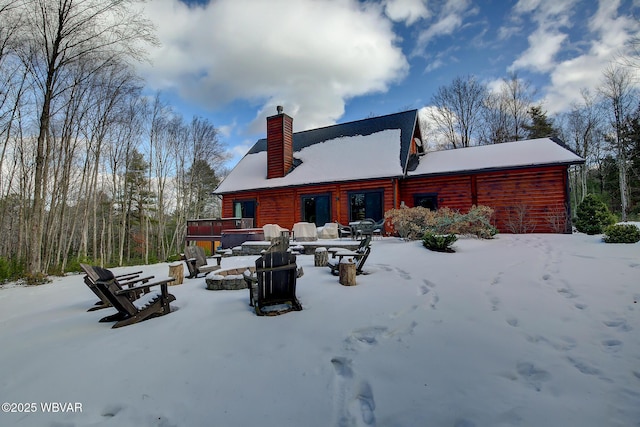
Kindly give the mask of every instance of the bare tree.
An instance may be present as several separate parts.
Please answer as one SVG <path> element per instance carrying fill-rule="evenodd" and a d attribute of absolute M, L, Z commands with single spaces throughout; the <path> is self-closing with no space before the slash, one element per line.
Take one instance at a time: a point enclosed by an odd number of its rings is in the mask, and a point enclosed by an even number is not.
<path fill-rule="evenodd" d="M 506 102 L 500 94 L 489 93 L 486 98 L 482 109 L 482 113 L 484 126 L 481 128 L 480 137 L 480 144 L 483 145 L 503 143 L 510 141 L 508 128 L 509 118 Z"/>
<path fill-rule="evenodd" d="M 95 0 L 20 0 L 19 5 L 24 12 L 24 24 L 21 28 L 19 56 L 33 79 L 35 87 L 34 96 L 40 109 L 38 116 L 38 134 L 36 142 L 34 180 L 29 233 L 28 256 L 28 271 L 33 274 L 42 273 L 42 247 L 45 192 L 48 185 L 47 175 L 53 144 L 50 135 L 50 124 L 55 100 L 77 82 L 68 80 L 69 73 L 81 62 L 85 65 L 89 64 L 91 68 L 85 68 L 85 75 L 87 79 L 117 58 L 129 57 L 135 59 L 144 57 L 141 42 L 154 42 L 151 23 L 132 7 L 137 0 L 113 0 L 109 1 Z"/>
<path fill-rule="evenodd" d="M 624 124 L 627 117 L 630 116 L 634 109 L 636 99 L 632 76 L 629 70 L 620 66 L 612 65 L 603 71 L 603 81 L 599 91 L 608 105 L 608 113 L 613 133 L 611 140 L 616 157 L 616 162 L 618 167 L 619 183 L 621 203 L 621 217 L 622 221 L 626 221 L 627 217 L 629 194 L 627 179 L 627 168 L 628 170 L 626 140 L 624 136 Z"/>
<path fill-rule="evenodd" d="M 587 180 L 589 168 L 593 167 L 597 162 L 598 149 L 603 138 L 602 125 L 602 113 L 599 102 L 593 94 L 586 89 L 581 90 L 582 102 L 573 104 L 570 111 L 564 115 L 564 122 L 562 139 L 579 155 L 585 159 L 585 163 L 575 167 L 574 204 L 576 205 L 582 201 L 587 193 Z"/>
<path fill-rule="evenodd" d="M 533 104 L 534 93 L 528 82 L 523 80 L 515 73 L 511 73 L 508 77 L 503 79 L 498 92 L 490 93 L 485 97 L 482 107 L 483 126 L 480 133 L 479 138 L 482 145 L 522 140 L 527 138 L 528 126 L 530 129 L 530 111 Z"/>
<path fill-rule="evenodd" d="M 529 83 L 519 78 L 517 73 L 511 73 L 507 78 L 503 79 L 500 95 L 501 100 L 501 104 L 504 108 L 507 115 L 507 127 L 506 132 L 510 141 L 518 141 L 526 138 L 526 129 L 524 125 L 528 122 L 529 118 L 528 112 L 533 102 L 533 94 Z"/>
<path fill-rule="evenodd" d="M 481 111 L 487 92 L 486 87 L 473 76 L 467 76 L 466 78 L 456 77 L 449 86 L 440 86 L 432 99 L 432 103 L 436 108 L 432 110 L 431 118 L 438 126 L 453 148 L 468 147 L 477 143 L 477 129 L 482 118 Z"/>

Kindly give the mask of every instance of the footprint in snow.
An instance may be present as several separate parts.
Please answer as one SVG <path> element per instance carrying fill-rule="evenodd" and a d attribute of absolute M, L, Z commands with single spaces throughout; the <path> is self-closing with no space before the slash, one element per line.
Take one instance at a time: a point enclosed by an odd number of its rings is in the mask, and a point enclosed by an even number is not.
<path fill-rule="evenodd" d="M 585 362 L 573 357 L 567 357 L 567 359 L 577 370 L 586 375 L 598 375 L 602 372 L 600 370 L 590 365 Z"/>
<path fill-rule="evenodd" d="M 387 334 L 388 328 L 384 326 L 372 326 L 353 330 L 351 333 L 345 340 L 347 350 L 351 350 L 355 351 L 361 348 L 365 348 L 377 345 L 379 339 Z"/>
<path fill-rule="evenodd" d="M 507 318 L 507 320 L 506 320 L 509 325 L 513 327 L 517 327 L 519 324 L 519 323 L 518 319 L 514 317 L 509 317 L 511 318 Z"/>
<path fill-rule="evenodd" d="M 632 330 L 631 325 L 630 327 L 625 319 L 614 319 L 612 320 L 602 322 L 608 327 L 613 328 L 614 328 L 619 331 L 623 332 L 627 332 Z"/>
<path fill-rule="evenodd" d="M 358 427 L 375 426 L 375 402 L 372 389 L 370 385 L 367 381 L 357 381 L 354 374 L 351 360 L 343 357 L 334 357 L 331 361 L 335 371 L 334 386 L 334 424 L 336 427 L 351 426 Z"/>
<path fill-rule="evenodd" d="M 425 295 L 429 293 L 430 289 L 425 285 L 420 285 L 418 288 L 418 296 Z"/>
<path fill-rule="evenodd" d="M 427 279 L 422 279 L 423 283 L 429 288 L 435 288 L 436 286 L 436 284 L 435 283 L 430 281 Z"/>
<path fill-rule="evenodd" d="M 396 268 L 396 270 L 403 279 L 407 280 L 411 280 L 412 278 L 412 277 L 409 272 L 399 268 Z"/>
<path fill-rule="evenodd" d="M 370 385 L 367 381 L 362 381 L 357 386 L 348 408 L 348 412 L 351 418 L 355 423 L 349 425 L 362 426 L 375 426 L 375 416 L 374 412 L 375 408 L 375 403 L 372 390 Z"/>
<path fill-rule="evenodd" d="M 578 297 L 578 295 L 573 292 L 570 288 L 561 288 L 557 290 L 557 292 L 566 298 L 571 299 Z"/>
<path fill-rule="evenodd" d="M 611 352 L 616 352 L 620 350 L 623 344 L 623 342 L 619 340 L 615 339 L 610 339 L 602 341 L 602 344 L 605 350 Z"/>
<path fill-rule="evenodd" d="M 114 417 L 125 408 L 121 405 L 113 404 L 112 405 L 108 405 L 102 410 L 101 415 L 108 418 Z"/>
<path fill-rule="evenodd" d="M 495 296 L 491 296 L 489 300 L 491 305 L 491 311 L 498 311 L 500 306 L 501 302 L 499 298 Z"/>
<path fill-rule="evenodd" d="M 542 385 L 544 382 L 549 381 L 551 377 L 550 373 L 543 369 L 539 368 L 530 362 L 519 362 L 516 367 L 517 372 L 520 377 L 525 381 L 527 385 L 537 391 L 541 391 Z"/>
<path fill-rule="evenodd" d="M 502 281 L 502 275 L 504 274 L 503 272 L 499 272 L 493 279 L 490 284 L 492 286 L 494 286 L 498 284 Z"/>

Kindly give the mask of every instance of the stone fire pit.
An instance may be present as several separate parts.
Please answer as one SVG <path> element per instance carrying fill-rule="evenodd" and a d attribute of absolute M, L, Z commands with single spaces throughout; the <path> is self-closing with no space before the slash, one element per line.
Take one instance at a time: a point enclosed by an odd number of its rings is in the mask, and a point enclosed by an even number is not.
<path fill-rule="evenodd" d="M 207 275 L 205 279 L 207 290 L 233 290 L 246 289 L 247 287 L 246 283 L 243 277 L 243 273 L 248 270 L 253 274 L 255 273 L 255 266 L 248 267 L 245 267 L 217 270 Z"/>

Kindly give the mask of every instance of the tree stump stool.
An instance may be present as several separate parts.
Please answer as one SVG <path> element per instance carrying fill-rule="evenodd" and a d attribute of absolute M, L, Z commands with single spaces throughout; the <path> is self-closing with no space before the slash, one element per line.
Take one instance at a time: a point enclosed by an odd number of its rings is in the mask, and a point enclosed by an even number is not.
<path fill-rule="evenodd" d="M 171 264 L 169 266 L 169 277 L 173 277 L 175 280 L 168 285 L 180 285 L 183 283 L 184 275 L 184 264 L 181 262 L 177 263 Z"/>
<path fill-rule="evenodd" d="M 323 267 L 327 265 L 328 263 L 328 252 L 326 248 L 322 247 L 315 249 L 314 258 L 314 266 L 319 267 Z"/>
<path fill-rule="evenodd" d="M 345 286 L 356 286 L 356 264 L 352 262 L 348 262 L 343 260 L 339 265 L 339 283 Z"/>

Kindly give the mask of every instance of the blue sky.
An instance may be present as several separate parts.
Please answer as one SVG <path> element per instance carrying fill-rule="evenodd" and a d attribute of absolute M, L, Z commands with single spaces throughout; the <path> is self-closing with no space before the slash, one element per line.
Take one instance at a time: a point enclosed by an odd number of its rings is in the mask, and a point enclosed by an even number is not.
<path fill-rule="evenodd" d="M 150 91 L 160 90 L 164 98 L 189 120 L 194 115 L 208 118 L 221 132 L 221 138 L 233 155 L 228 166 L 233 166 L 255 141 L 265 135 L 265 118 L 275 113 L 275 105 L 282 105 L 293 118 L 295 131 L 428 106 L 432 96 L 440 86 L 447 85 L 457 76 L 473 75 L 493 88 L 512 71 L 529 81 L 536 92 L 536 98 L 549 113 L 563 112 L 581 98 L 580 89 L 598 87 L 603 69 L 625 51 L 628 40 L 639 34 L 640 0 L 487 0 L 483 1 L 455 0 L 154 0 L 145 4 L 146 13 L 156 26 L 161 45 L 149 51 L 151 63 L 139 66 Z"/>

